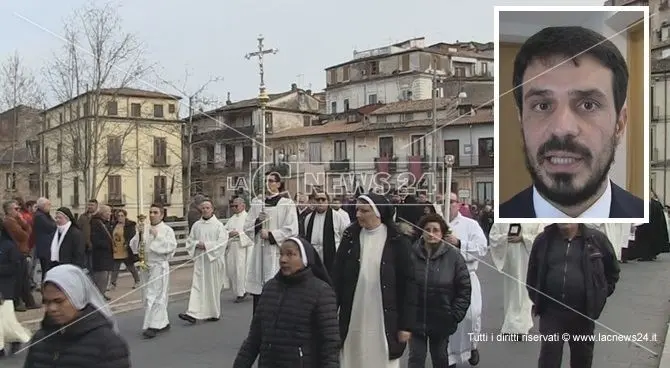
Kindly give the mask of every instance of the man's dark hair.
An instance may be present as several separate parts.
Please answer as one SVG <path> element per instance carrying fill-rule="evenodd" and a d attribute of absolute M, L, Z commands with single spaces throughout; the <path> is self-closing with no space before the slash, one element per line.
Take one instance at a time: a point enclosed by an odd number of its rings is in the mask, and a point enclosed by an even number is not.
<path fill-rule="evenodd" d="M 97 199 L 91 199 L 87 202 L 89 203 L 98 204 L 98 203 Z"/>
<path fill-rule="evenodd" d="M 164 210 L 164 208 L 163 204 L 159 203 L 152 203 L 150 207 L 157 208 L 162 211 Z"/>
<path fill-rule="evenodd" d="M 524 75 L 530 63 L 537 59 L 544 59 L 555 56 L 563 56 L 571 59 L 575 66 L 579 66 L 579 56 L 587 55 L 596 59 L 604 66 L 611 70 L 613 74 L 612 86 L 616 115 L 618 117 L 626 99 L 629 75 L 625 59 L 617 47 L 604 36 L 590 29 L 577 26 L 569 26 L 567 27 L 547 27 L 530 37 L 521 47 L 514 61 L 513 77 L 514 97 L 521 116 L 523 113 L 523 81 Z"/>

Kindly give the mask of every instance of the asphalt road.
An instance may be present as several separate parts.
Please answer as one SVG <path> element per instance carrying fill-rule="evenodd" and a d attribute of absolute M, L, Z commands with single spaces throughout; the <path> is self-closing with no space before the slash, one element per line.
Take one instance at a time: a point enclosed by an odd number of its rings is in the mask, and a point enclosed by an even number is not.
<path fill-rule="evenodd" d="M 231 368 L 238 348 L 247 334 L 251 311 L 251 300 L 240 304 L 232 304 L 232 296 L 226 291 L 222 296 L 224 312 L 221 321 L 187 326 L 176 316 L 185 309 L 186 300 L 173 302 L 170 307 L 172 327 L 171 331 L 152 340 L 143 340 L 140 335 L 139 327 L 142 323 L 142 311 L 132 311 L 119 315 L 119 325 L 131 348 L 133 367 L 192 368 Z M 622 334 L 647 333 L 650 339 L 655 337 L 657 342 L 642 342 L 647 349 L 660 354 L 670 311 L 668 300 L 670 293 L 670 255 L 664 255 L 659 261 L 650 263 L 632 263 L 622 265 L 622 279 L 599 322 Z M 513 342 L 487 342 L 480 345 L 481 360 L 479 367 L 492 368 L 505 367 L 536 368 L 539 343 Z M 659 359 L 643 348 L 622 342 L 597 342 L 593 368 L 658 367 Z M 482 284 L 484 307 L 482 324 L 484 332 L 497 334 L 502 323 L 502 280 L 505 276 L 480 263 L 479 276 Z M 1 361 L 0 366 L 8 368 L 22 367 L 23 355 Z M 568 348 L 566 344 L 563 365 L 568 368 Z M 613 333 L 605 328 L 598 327 L 601 333 Z"/>

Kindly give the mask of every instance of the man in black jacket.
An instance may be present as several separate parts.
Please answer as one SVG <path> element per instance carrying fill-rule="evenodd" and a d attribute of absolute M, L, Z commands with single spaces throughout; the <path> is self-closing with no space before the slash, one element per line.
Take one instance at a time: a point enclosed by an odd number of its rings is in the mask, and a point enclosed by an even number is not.
<path fill-rule="evenodd" d="M 542 335 L 564 334 L 584 336 L 594 335 L 594 321 L 598 319 L 605 305 L 607 299 L 614 291 L 620 272 L 619 265 L 612 245 L 604 233 L 581 224 L 551 224 L 535 240 L 531 251 L 526 282 L 529 296 L 533 303 L 532 315 L 540 317 L 539 330 Z M 581 367 L 590 368 L 592 364 L 594 341 L 577 341 L 569 338 L 571 368 Z M 563 340 L 558 341 L 542 341 L 538 368 L 561 368 Z"/>

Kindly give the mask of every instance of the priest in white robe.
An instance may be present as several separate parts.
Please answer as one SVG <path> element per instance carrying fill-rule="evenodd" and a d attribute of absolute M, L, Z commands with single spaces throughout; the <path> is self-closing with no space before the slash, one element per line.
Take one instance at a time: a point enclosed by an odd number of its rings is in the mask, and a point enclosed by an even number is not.
<path fill-rule="evenodd" d="M 347 227 L 351 222 L 351 220 L 348 212 L 343 209 L 341 200 L 338 198 L 334 197 L 331 201 L 331 206 L 335 213 L 341 216 Z"/>
<path fill-rule="evenodd" d="M 489 243 L 491 255 L 496 269 L 503 274 L 504 318 L 501 330 L 501 334 L 527 334 L 533 325 L 531 313 L 532 305 L 525 284 L 527 273 L 530 252 L 536 236 L 544 230 L 544 224 L 506 224 L 494 223 L 489 234 Z"/>
<path fill-rule="evenodd" d="M 143 324 L 143 334 L 146 339 L 154 338 L 159 333 L 169 330 L 170 324 L 167 311 L 169 298 L 170 262 L 177 248 L 177 240 L 173 229 L 163 222 L 164 209 L 160 204 L 155 204 L 150 207 L 149 217 L 150 226 L 143 225 L 144 257 L 147 269 L 140 269 L 140 276 L 142 287 L 145 312 Z M 140 228 L 138 232 L 131 241 L 130 246 L 134 253 L 138 254 L 141 247 L 139 240 Z"/>
<path fill-rule="evenodd" d="M 481 286 L 476 272 L 478 268 L 479 260 L 487 254 L 487 239 L 478 222 L 459 214 L 461 205 L 456 194 L 451 192 L 449 214 L 449 224 L 451 232 L 445 239 L 448 243 L 459 248 L 465 260 L 470 273 L 472 291 L 471 296 L 471 304 L 464 319 L 459 325 L 457 331 L 450 337 L 448 345 L 449 365 L 467 362 L 471 365 L 477 365 L 479 361 L 479 353 L 476 339 L 470 337 L 481 332 L 481 321 L 482 303 Z"/>
<path fill-rule="evenodd" d="M 248 271 L 246 283 L 246 291 L 253 295 L 253 305 L 255 309 L 265 283 L 275 276 L 279 270 L 280 246 L 286 238 L 298 235 L 299 229 L 296 205 L 285 193 L 284 185 L 279 174 L 275 172 L 266 174 L 266 186 L 268 194 L 264 201 L 257 199 L 253 200 L 244 228 L 248 237 L 254 240 L 254 244 L 248 264 Z"/>
<path fill-rule="evenodd" d="M 335 255 L 343 233 L 346 229 L 349 223 L 348 221 L 345 222 L 343 216 L 337 214 L 329 205 L 330 198 L 328 194 L 323 191 L 315 191 L 312 198 L 315 203 L 315 208 L 305 219 L 305 239 L 310 242 L 323 261 L 324 266 L 329 273 L 335 259 Z"/>
<path fill-rule="evenodd" d="M 211 322 L 218 321 L 221 313 L 220 297 L 222 289 L 229 287 L 225 267 L 225 252 L 228 240 L 228 235 L 223 225 L 214 214 L 214 208 L 212 202 L 206 198 L 199 206 L 202 216 L 193 226 L 186 241 L 186 249 L 194 264 L 191 291 L 187 311 L 178 315 L 180 319 L 193 324 L 200 320 Z"/>
<path fill-rule="evenodd" d="M 225 231 L 227 232 L 229 237 L 228 246 L 225 253 L 227 275 L 230 280 L 232 288 L 236 298 L 234 302 L 238 303 L 244 301 L 246 294 L 246 290 L 245 286 L 248 269 L 248 259 L 252 249 L 253 240 L 246 235 L 244 227 L 248 214 L 246 210 L 246 204 L 242 198 L 236 197 L 232 202 L 231 207 L 233 214 L 228 220 L 224 226 Z"/>

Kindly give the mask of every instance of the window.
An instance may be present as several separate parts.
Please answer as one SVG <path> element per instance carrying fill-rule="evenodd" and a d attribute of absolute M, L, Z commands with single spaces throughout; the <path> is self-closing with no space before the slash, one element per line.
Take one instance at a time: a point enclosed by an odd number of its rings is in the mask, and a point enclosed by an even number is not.
<path fill-rule="evenodd" d="M 167 141 L 165 137 L 154 137 L 154 146 L 153 159 L 154 165 L 167 165 Z"/>
<path fill-rule="evenodd" d="M 234 167 L 236 159 L 235 154 L 235 148 L 234 146 L 229 144 L 230 145 L 225 145 L 225 150 L 224 148 L 226 165 L 230 167 Z"/>
<path fill-rule="evenodd" d="M 480 138 L 478 141 L 479 166 L 493 167 L 494 154 L 494 150 L 493 143 L 494 143 L 493 138 Z"/>
<path fill-rule="evenodd" d="M 306 127 L 311 126 L 311 120 L 312 120 L 311 116 L 303 116 L 303 126 Z"/>
<path fill-rule="evenodd" d="M 478 182 L 476 183 L 477 193 L 477 197 L 476 199 L 481 203 L 483 203 L 487 201 L 492 201 L 493 199 L 493 183 L 491 182 Z"/>
<path fill-rule="evenodd" d="M 112 116 L 117 116 L 118 114 L 118 103 L 115 101 L 108 101 L 107 104 L 107 115 Z"/>
<path fill-rule="evenodd" d="M 479 65 L 481 65 L 481 72 L 483 75 L 487 75 L 488 73 L 488 64 L 485 62 L 483 62 Z"/>
<path fill-rule="evenodd" d="M 387 115 L 377 115 L 376 122 L 379 123 L 383 123 L 387 122 Z"/>
<path fill-rule="evenodd" d="M 15 181 L 16 177 L 15 173 L 6 173 L 6 190 L 11 191 L 17 190 L 16 189 L 16 185 Z"/>
<path fill-rule="evenodd" d="M 309 155 L 308 160 L 313 163 L 317 163 L 317 164 L 321 162 L 321 143 L 319 142 L 310 142 L 309 145 Z"/>
<path fill-rule="evenodd" d="M 58 198 L 62 198 L 62 182 L 61 180 L 57 180 L 56 183 L 57 189 L 56 187 L 57 191 L 56 197 Z"/>
<path fill-rule="evenodd" d="M 45 172 L 49 172 L 49 159 L 50 161 L 49 154 L 49 148 L 47 147 L 45 147 L 44 152 L 43 163 L 45 171 Z"/>
<path fill-rule="evenodd" d="M 387 157 L 389 158 L 394 156 L 394 152 L 393 137 L 380 137 L 379 140 L 379 157 Z"/>
<path fill-rule="evenodd" d="M 154 176 L 154 201 L 160 203 L 167 204 L 167 177 L 162 175 Z"/>
<path fill-rule="evenodd" d="M 267 133 L 271 133 L 272 132 L 273 122 L 273 116 L 272 112 L 266 112 L 265 115 L 265 128 Z"/>
<path fill-rule="evenodd" d="M 379 74 L 379 61 L 371 61 L 368 64 L 369 75 L 375 75 Z"/>
<path fill-rule="evenodd" d="M 656 142 L 656 136 L 657 134 L 656 129 L 657 129 L 656 125 L 651 124 L 650 129 L 650 133 L 649 137 L 650 145 L 650 159 L 653 163 L 653 161 L 657 161 L 659 158 L 659 153 Z"/>
<path fill-rule="evenodd" d="M 454 140 L 444 140 L 444 155 L 453 155 L 454 157 L 454 167 L 458 167 L 460 164 L 460 144 L 458 139 Z"/>
<path fill-rule="evenodd" d="M 339 161 L 345 160 L 347 157 L 347 149 L 346 140 L 338 140 L 334 141 L 334 160 Z"/>
<path fill-rule="evenodd" d="M 471 111 L 471 106 L 469 105 L 460 105 L 459 107 L 458 105 L 458 110 L 459 116 L 466 115 L 470 113 Z"/>
<path fill-rule="evenodd" d="M 31 173 L 30 175 L 29 173 L 29 189 L 31 193 L 34 193 L 39 194 L 40 189 L 40 185 L 39 174 L 35 173 Z"/>
<path fill-rule="evenodd" d="M 414 120 L 414 116 L 413 113 L 403 113 L 400 118 L 401 122 L 407 122 L 412 121 Z"/>
<path fill-rule="evenodd" d="M 344 99 L 343 103 L 344 105 L 344 110 L 345 112 L 349 111 L 350 108 L 349 103 L 349 99 Z"/>
<path fill-rule="evenodd" d="M 57 162 L 61 162 L 62 160 L 62 145 L 60 142 L 58 145 L 57 143 L 56 154 L 56 158 Z"/>
<path fill-rule="evenodd" d="M 377 94 L 370 94 L 368 97 L 368 104 L 373 105 L 373 104 L 377 104 Z"/>
<path fill-rule="evenodd" d="M 72 144 L 72 154 L 71 167 L 73 168 L 77 168 L 79 167 L 80 159 L 79 152 L 80 154 L 80 142 L 78 138 L 74 138 Z"/>
<path fill-rule="evenodd" d="M 90 114 L 90 106 L 88 102 L 85 102 L 83 106 L 83 115 L 85 116 L 89 116 Z"/>
<path fill-rule="evenodd" d="M 141 115 L 141 104 L 139 103 L 132 103 L 131 106 L 131 116 L 134 117 L 140 117 Z"/>
<path fill-rule="evenodd" d="M 161 104 L 154 104 L 154 117 L 159 118 L 163 118 L 164 116 L 164 106 Z"/>
<path fill-rule="evenodd" d="M 174 114 L 176 112 L 176 108 L 175 104 L 169 104 L 168 107 L 168 111 L 170 114 Z"/>
<path fill-rule="evenodd" d="M 656 192 L 657 188 L 656 190 L 657 177 L 655 176 L 657 176 L 655 172 L 651 172 L 653 173 L 650 173 L 650 182 L 649 180 L 650 185 L 650 189 L 655 192 Z"/>
<path fill-rule="evenodd" d="M 242 160 L 243 162 L 244 167 L 245 166 L 249 165 L 253 157 L 253 147 L 251 146 L 243 146 L 243 151 L 242 149 L 243 156 Z"/>
<path fill-rule="evenodd" d="M 336 101 L 332 101 L 331 104 L 331 114 L 333 114 L 337 113 L 337 103 Z"/>
<path fill-rule="evenodd" d="M 405 54 L 401 56 L 401 71 L 409 71 L 410 69 L 410 54 Z"/>
<path fill-rule="evenodd" d="M 49 183 L 50 182 L 46 181 L 44 183 L 44 197 L 48 198 L 50 197 L 49 188 Z"/>
<path fill-rule="evenodd" d="M 108 185 L 108 202 L 113 203 L 118 203 L 122 202 L 122 179 L 120 175 L 110 175 L 107 177 Z"/>
<path fill-rule="evenodd" d="M 459 77 L 465 77 L 466 75 L 466 69 L 463 67 L 455 67 L 454 70 L 454 76 Z"/>
<path fill-rule="evenodd" d="M 111 165 L 117 165 L 122 163 L 122 142 L 120 137 L 116 136 L 107 136 L 107 163 Z"/>
<path fill-rule="evenodd" d="M 423 135 L 412 135 L 411 137 L 410 135 L 411 145 L 411 155 L 414 156 L 424 156 L 426 147 L 425 142 L 425 136 Z"/>
<path fill-rule="evenodd" d="M 63 123 L 64 117 L 64 115 L 61 111 L 59 114 L 59 122 L 62 123 Z"/>
<path fill-rule="evenodd" d="M 348 81 L 350 78 L 349 74 L 350 72 L 350 67 L 349 65 L 342 67 L 343 75 L 343 81 Z"/>
<path fill-rule="evenodd" d="M 26 141 L 26 147 L 29 151 L 31 156 L 31 159 L 36 160 L 39 158 L 40 148 L 39 141 L 35 140 L 28 140 L 30 141 Z"/>

